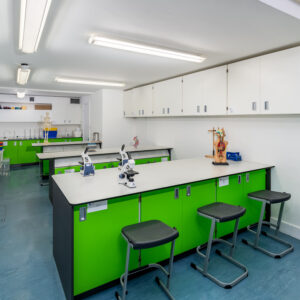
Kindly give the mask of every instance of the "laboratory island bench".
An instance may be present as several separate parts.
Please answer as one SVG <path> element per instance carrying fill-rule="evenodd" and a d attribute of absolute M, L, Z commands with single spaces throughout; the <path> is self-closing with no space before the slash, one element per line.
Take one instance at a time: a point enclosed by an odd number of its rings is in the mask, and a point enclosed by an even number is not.
<path fill-rule="evenodd" d="M 43 153 L 47 154 L 59 152 L 76 151 L 81 151 L 81 152 L 85 149 L 87 145 L 91 143 L 96 144 L 96 145 L 100 150 L 102 146 L 102 141 L 83 141 L 82 138 L 74 138 L 72 139 L 68 140 L 56 139 L 54 143 L 53 141 L 49 139 L 49 143 L 33 143 L 32 146 L 33 147 L 41 149 L 36 155 L 40 162 L 40 176 L 44 178 L 50 177 L 49 176 L 49 160 L 45 159 L 41 160 L 38 155 Z"/>
<path fill-rule="evenodd" d="M 52 202 L 52 180 L 51 176 L 55 174 L 61 174 L 79 172 L 81 167 L 79 162 L 83 160 L 81 156 L 83 150 L 79 151 L 68 151 L 62 152 L 40 153 L 36 155 L 42 163 L 45 161 L 49 162 L 48 173 L 50 177 L 49 182 L 49 197 Z M 172 147 L 149 145 L 147 146 L 140 146 L 136 148 L 132 146 L 127 146 L 126 150 L 135 160 L 136 165 L 153 163 L 171 160 L 171 155 Z M 119 163 L 118 157 L 120 157 L 119 152 L 121 148 L 105 148 L 101 149 L 98 149 L 92 152 L 87 152 L 91 159 L 96 170 L 110 168 L 118 167 Z"/>
<path fill-rule="evenodd" d="M 135 176 L 136 188 L 131 189 L 118 183 L 118 168 L 96 171 L 95 176 L 84 177 L 79 173 L 53 175 L 53 253 L 64 291 L 67 299 L 80 298 L 117 283 L 119 278 L 124 271 L 127 244 L 121 235 L 121 230 L 124 226 L 153 219 L 161 220 L 172 227 L 176 227 L 180 235 L 175 244 L 175 256 L 181 256 L 187 254 L 199 245 L 204 245 L 208 240 L 210 225 L 209 220 L 201 217 L 197 214 L 197 208 L 218 201 L 245 207 L 247 211 L 240 221 L 239 230 L 258 222 L 261 204 L 246 197 L 248 193 L 263 189 L 271 189 L 271 165 L 243 161 L 239 162 L 230 162 L 228 166 L 213 166 L 210 159 L 194 158 L 135 166 L 139 174 Z M 130 271 L 149 264 L 166 260 L 169 256 L 171 246 L 167 244 L 152 249 L 138 250 L 133 251 L 130 258 Z M 233 221 L 217 224 L 215 236 L 221 237 L 231 234 L 234 228 Z M 265 218 L 270 217 L 268 210 Z"/>

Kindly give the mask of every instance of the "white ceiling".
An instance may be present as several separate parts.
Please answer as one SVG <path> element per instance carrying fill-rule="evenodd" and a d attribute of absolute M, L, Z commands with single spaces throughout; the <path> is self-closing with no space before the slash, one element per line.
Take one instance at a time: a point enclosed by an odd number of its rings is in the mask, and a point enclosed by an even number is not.
<path fill-rule="evenodd" d="M 222 63 L 280 47 L 300 42 L 300 20 L 279 11 L 257 0 L 115 0 L 53 0 L 37 54 L 23 54 L 18 51 L 19 6 L 20 0 L 0 0 L 0 90 L 16 90 L 16 70 L 19 63 L 30 63 L 32 73 L 26 89 L 64 91 L 81 92 L 95 92 L 99 87 L 54 83 L 54 76 L 74 77 L 100 80 L 125 82 L 127 88 Z M 87 41 L 90 33 L 107 34 L 114 37 L 134 40 L 150 44 L 204 55 L 207 59 L 204 63 L 198 64 L 105 48 L 89 45 Z"/>

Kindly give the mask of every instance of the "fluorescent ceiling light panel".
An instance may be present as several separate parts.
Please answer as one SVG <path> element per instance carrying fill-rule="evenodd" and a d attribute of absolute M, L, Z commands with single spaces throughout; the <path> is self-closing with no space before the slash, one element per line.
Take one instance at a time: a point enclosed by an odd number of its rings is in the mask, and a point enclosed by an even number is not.
<path fill-rule="evenodd" d="M 92 80 L 78 79 L 66 78 L 60 77 L 56 77 L 55 80 L 56 82 L 63 83 L 77 84 L 92 85 L 102 86 L 119 87 L 124 87 L 125 85 L 124 83 L 114 82 L 98 81 Z"/>
<path fill-rule="evenodd" d="M 31 71 L 28 67 L 27 65 L 22 65 L 18 68 L 17 73 L 17 83 L 21 85 L 26 85 Z"/>
<path fill-rule="evenodd" d="M 262 2 L 274 8 L 292 16 L 296 18 L 300 19 L 300 1 L 298 0 L 259 0 Z"/>
<path fill-rule="evenodd" d="M 112 48 L 139 53 L 175 59 L 199 63 L 204 62 L 205 58 L 201 56 L 176 51 L 155 47 L 145 45 L 131 42 L 123 41 L 115 39 L 92 35 L 89 39 L 89 43 L 95 45 Z"/>
<path fill-rule="evenodd" d="M 25 92 L 17 92 L 17 98 L 22 99 L 25 97 Z"/>
<path fill-rule="evenodd" d="M 52 0 L 21 0 L 20 11 L 20 21 L 19 44 L 19 49 L 23 52 L 27 53 L 31 53 L 36 52 L 38 47 L 39 43 L 44 27 L 50 7 Z"/>

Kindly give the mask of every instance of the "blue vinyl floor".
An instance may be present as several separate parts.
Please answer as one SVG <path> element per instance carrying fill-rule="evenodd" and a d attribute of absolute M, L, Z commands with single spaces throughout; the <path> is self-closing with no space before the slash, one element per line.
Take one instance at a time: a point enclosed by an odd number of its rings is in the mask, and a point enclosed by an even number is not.
<path fill-rule="evenodd" d="M 11 171 L 11 175 L 7 177 L 0 177 L 0 300 L 24 300 L 35 299 L 44 300 L 53 299 L 57 300 L 65 299 L 52 254 L 52 207 L 48 198 L 48 187 L 39 186 L 39 167 L 33 166 Z M 251 234 L 246 232 L 239 235 L 235 258 L 248 267 L 250 276 L 230 290 L 220 288 L 189 266 L 192 261 L 200 264 L 200 259 L 195 253 L 174 263 L 174 271 L 171 286 L 172 293 L 176 299 L 241 299 L 245 300 L 264 299 L 300 299 L 300 241 L 285 235 L 281 235 L 295 245 L 295 251 L 283 258 L 278 260 L 269 257 L 241 243 L 242 238 L 252 238 Z M 129 289 L 128 300 L 168 299 L 153 280 L 160 271 L 154 271 L 129 281 Z M 213 274 L 224 280 L 230 280 L 241 271 L 214 254 L 211 259 L 210 270 Z M 121 287 L 117 286 L 87 298 L 91 300 L 109 300 L 114 299 L 114 292 Z M 271 243 L 265 244 L 266 238 L 262 238 L 262 244 L 279 251 L 278 246 Z M 225 249 L 223 245 L 218 246 Z"/>

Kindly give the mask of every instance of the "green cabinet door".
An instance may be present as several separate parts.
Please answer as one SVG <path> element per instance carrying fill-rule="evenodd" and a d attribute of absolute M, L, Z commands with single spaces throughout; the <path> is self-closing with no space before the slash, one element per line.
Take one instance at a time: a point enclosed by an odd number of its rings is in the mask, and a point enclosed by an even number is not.
<path fill-rule="evenodd" d="M 79 208 L 84 205 L 74 207 L 74 296 L 104 284 L 118 278 L 124 273 L 127 244 L 121 234 L 121 229 L 125 226 L 138 223 L 139 210 L 138 195 L 131 195 L 125 197 L 108 200 L 108 204 L 107 209 L 99 211 L 88 213 L 85 221 L 79 221 Z M 130 259 L 130 269 L 134 269 L 138 267 L 138 262 L 139 252 L 132 249 Z"/>
<path fill-rule="evenodd" d="M 35 147 L 32 146 L 32 142 L 33 143 L 37 142 L 34 140 L 24 140 L 20 146 L 19 150 L 19 154 L 21 162 L 22 163 L 32 163 L 36 162 L 36 152 L 37 154 Z"/>
<path fill-rule="evenodd" d="M 8 143 L 4 146 L 4 151 L 3 155 L 5 159 L 6 158 L 10 159 L 10 164 L 17 164 L 18 162 L 18 142 L 16 141 L 8 141 L 4 143 Z"/>
<path fill-rule="evenodd" d="M 179 232 L 179 238 L 176 239 L 175 246 L 175 255 L 181 253 L 182 246 L 181 245 L 182 241 L 182 237 L 181 233 L 182 229 L 182 202 L 181 191 L 184 187 L 179 187 L 178 199 L 174 192 L 176 188 L 172 187 L 172 188 L 161 189 L 161 190 L 142 193 L 141 198 L 141 221 L 155 220 L 159 220 L 163 222 L 172 227 L 176 227 Z M 141 262 L 143 266 L 152 263 L 159 262 L 170 257 L 171 242 L 164 245 L 149 249 L 141 250 Z"/>
<path fill-rule="evenodd" d="M 240 220 L 240 228 L 244 228 L 249 225 L 257 223 L 259 219 L 262 203 L 258 201 L 247 198 L 248 193 L 255 192 L 255 191 L 264 190 L 266 187 L 266 169 L 263 170 L 254 171 L 244 174 L 243 175 L 244 187 L 244 191 L 242 201 L 240 205 L 246 208 L 246 212 L 244 216 Z"/>
<path fill-rule="evenodd" d="M 205 244 L 208 240 L 210 229 L 211 224 L 211 220 L 205 218 L 198 215 L 197 210 L 199 207 L 210 204 L 216 201 L 216 180 L 208 180 L 201 182 L 193 183 L 186 186 L 186 188 L 182 190 L 183 194 L 182 209 L 182 232 L 180 232 L 182 239 L 182 251 L 187 251 L 196 247 L 200 245 Z"/>
<path fill-rule="evenodd" d="M 244 197 L 244 181 L 242 175 L 233 175 L 228 177 L 229 181 L 225 186 L 220 186 L 221 181 L 219 178 L 217 181 L 217 201 L 226 203 L 234 205 L 241 205 L 243 201 Z M 216 233 L 217 237 L 221 237 L 233 232 L 234 230 L 235 220 L 233 221 L 225 222 L 216 224 Z M 241 223 L 239 227 L 241 229 Z"/>

